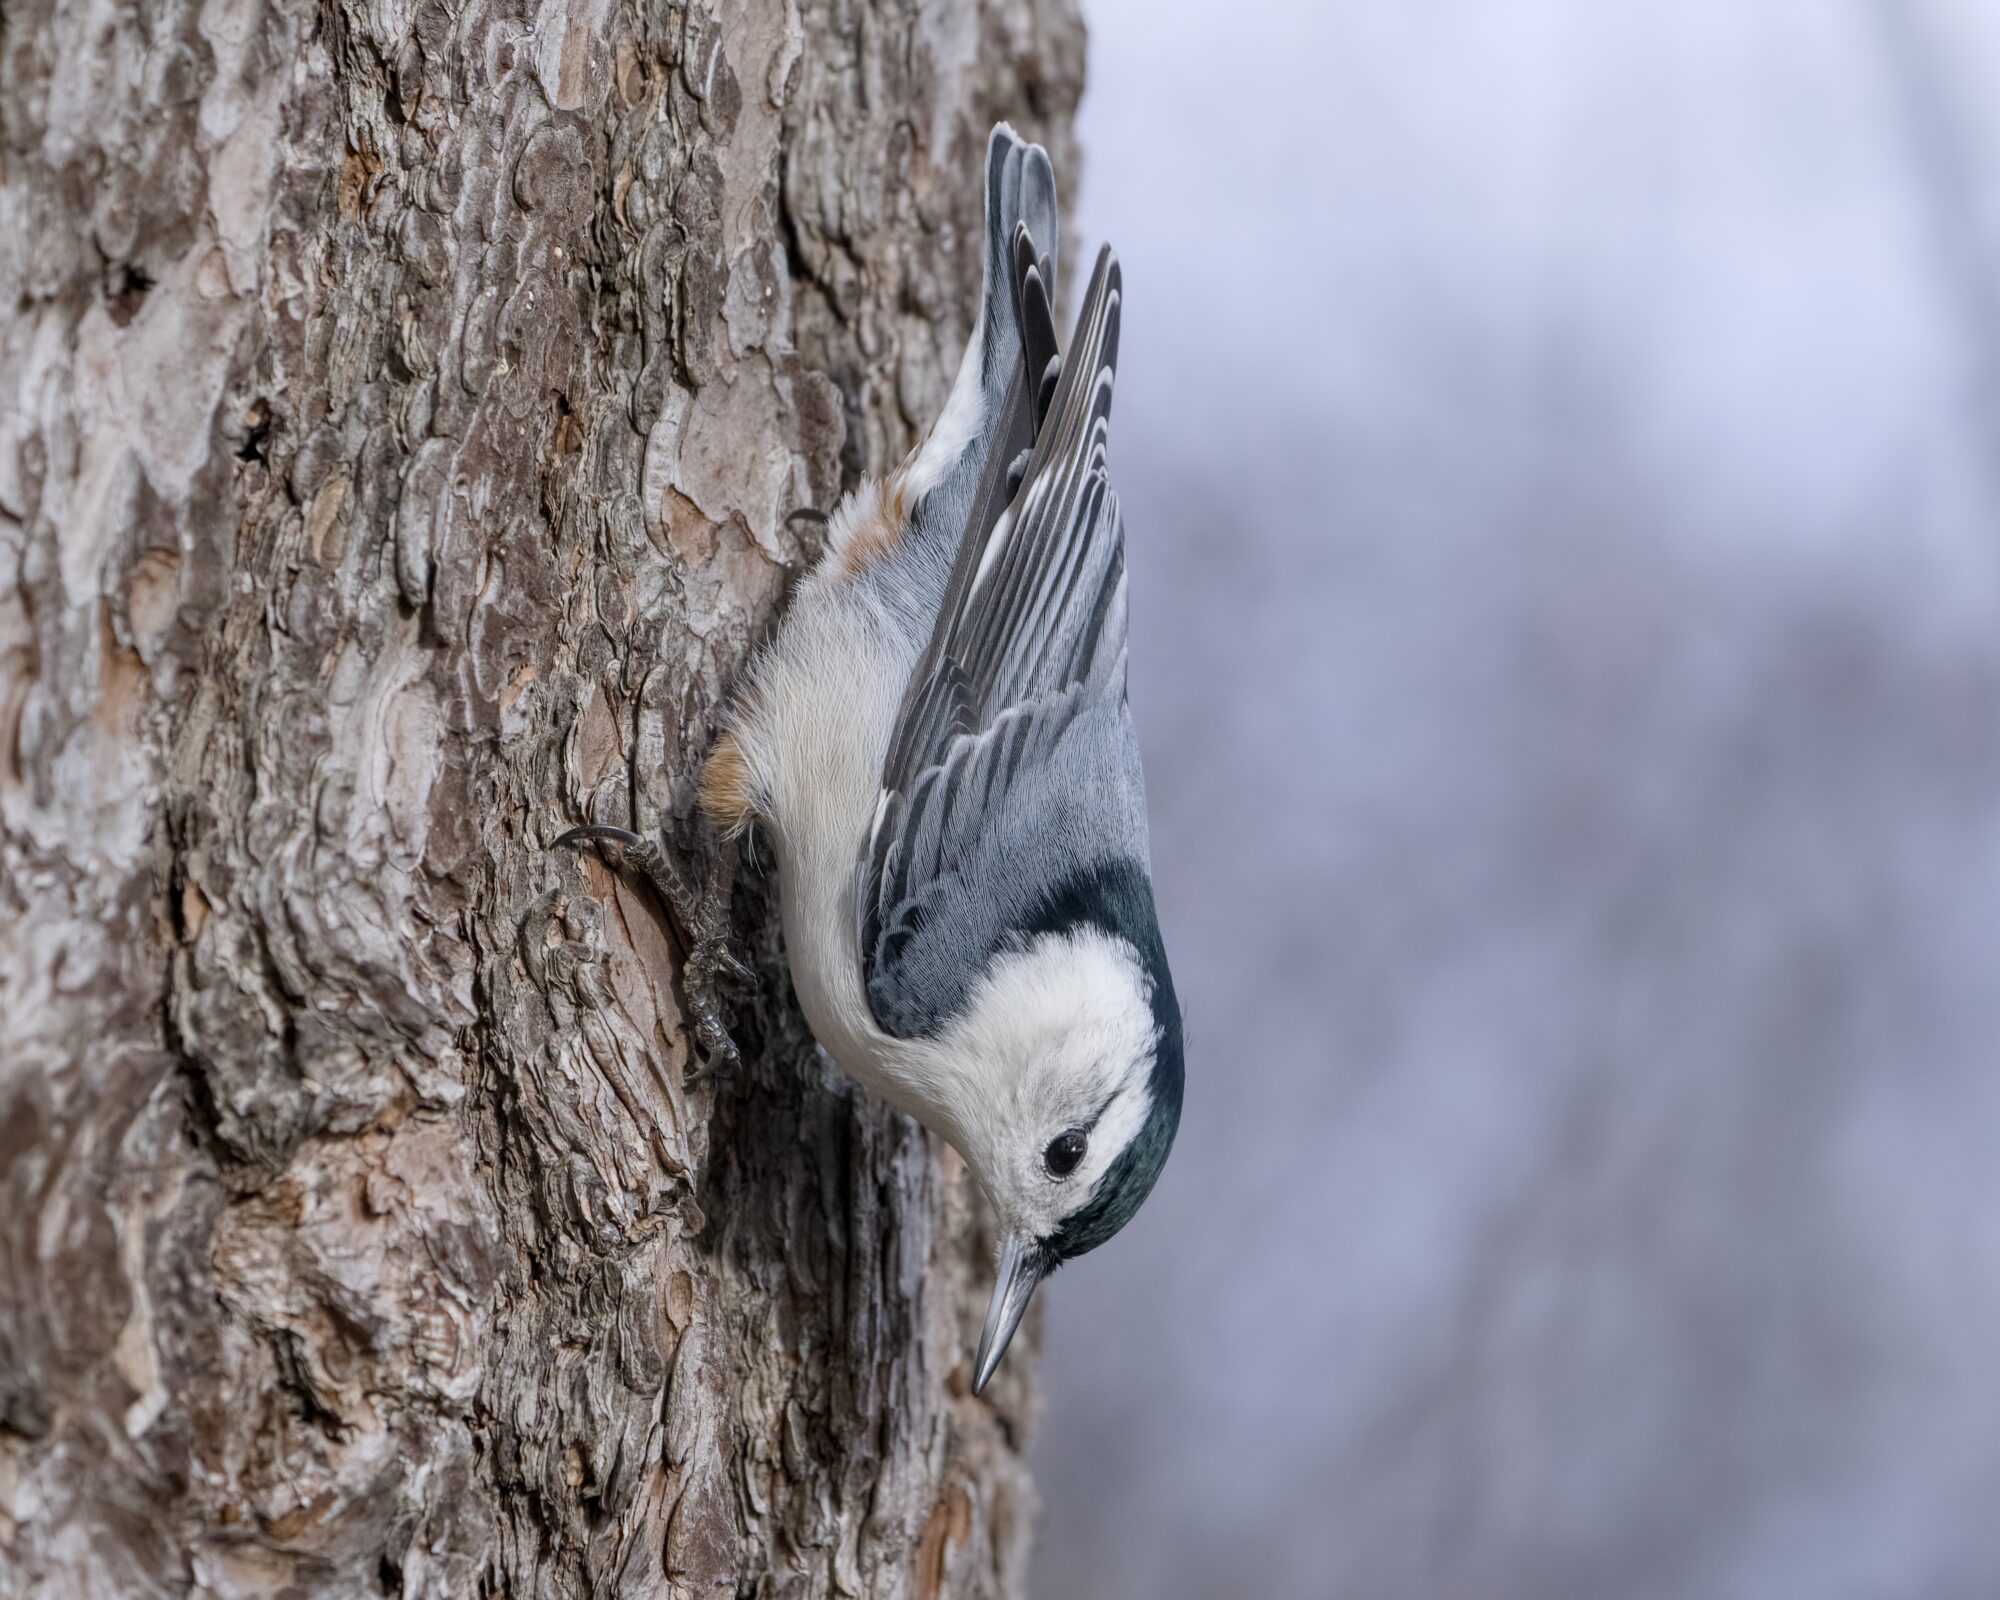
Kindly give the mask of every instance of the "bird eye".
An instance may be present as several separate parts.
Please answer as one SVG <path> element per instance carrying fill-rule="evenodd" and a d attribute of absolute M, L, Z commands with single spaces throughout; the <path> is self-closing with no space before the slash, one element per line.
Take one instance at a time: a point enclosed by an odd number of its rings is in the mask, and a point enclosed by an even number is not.
<path fill-rule="evenodd" d="M 1080 1129 L 1071 1129 L 1059 1135 L 1049 1143 L 1044 1152 L 1044 1165 L 1050 1176 L 1056 1178 L 1066 1177 L 1076 1168 L 1087 1150 L 1087 1135 Z"/>

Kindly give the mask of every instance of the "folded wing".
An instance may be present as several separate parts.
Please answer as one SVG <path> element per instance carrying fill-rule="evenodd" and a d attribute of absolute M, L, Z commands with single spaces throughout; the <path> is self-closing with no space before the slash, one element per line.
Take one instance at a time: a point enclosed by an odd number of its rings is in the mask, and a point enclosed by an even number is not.
<path fill-rule="evenodd" d="M 1099 255 L 1068 356 L 1057 358 L 1046 270 L 1024 228 L 1016 231 L 1013 271 L 1024 351 L 1009 396 L 1035 422 L 1030 450 L 990 452 L 933 635 L 913 677 L 888 752 L 876 817 L 858 877 L 858 930 L 870 1004 L 881 1027 L 900 1036 L 934 1032 L 959 1008 L 995 944 L 1025 925 L 1066 876 L 1089 864 L 1097 837 L 1128 840 L 1138 790 L 1137 759 L 1124 706 L 1125 590 L 1120 518 L 1105 469 L 1121 302 L 1120 268 L 1108 248 Z"/>

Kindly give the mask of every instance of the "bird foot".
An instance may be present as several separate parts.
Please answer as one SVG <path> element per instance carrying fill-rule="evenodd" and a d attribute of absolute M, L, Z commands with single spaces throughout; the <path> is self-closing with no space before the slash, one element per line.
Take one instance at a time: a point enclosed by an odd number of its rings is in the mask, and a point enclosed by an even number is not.
<path fill-rule="evenodd" d="M 624 828 L 593 824 L 569 830 L 554 840 L 554 849 L 595 843 L 605 850 L 614 868 L 640 872 L 666 901 L 688 947 L 681 971 L 688 1016 L 703 1065 L 683 1080 L 688 1086 L 741 1064 L 741 1055 L 723 1020 L 722 989 L 725 981 L 744 986 L 755 984 L 757 974 L 732 952 L 728 939 L 735 850 L 724 846 L 709 859 L 705 882 L 698 890 L 689 875 L 656 842 Z"/>

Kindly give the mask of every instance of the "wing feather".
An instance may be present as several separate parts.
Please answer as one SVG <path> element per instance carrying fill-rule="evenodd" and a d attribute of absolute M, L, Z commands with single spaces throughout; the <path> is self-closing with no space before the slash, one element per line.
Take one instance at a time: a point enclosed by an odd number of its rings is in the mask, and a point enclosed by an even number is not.
<path fill-rule="evenodd" d="M 970 883 L 974 874 L 1004 872 L 993 830 L 1032 791 L 1039 806 L 1061 816 L 1088 809 L 1094 796 L 1060 790 L 1080 780 L 1055 758 L 1059 741 L 1079 716 L 1108 701 L 1124 712 L 1124 570 L 1119 510 L 1105 471 L 1122 294 L 1119 265 L 1107 247 L 1099 256 L 1067 355 L 1056 352 L 1044 270 L 1023 230 L 1017 230 L 1014 257 L 1024 354 L 1008 396 L 1037 422 L 1032 446 L 1011 462 L 994 449 L 956 557 L 935 631 L 916 667 L 884 763 L 883 796 L 858 878 L 857 920 L 870 1003 L 882 1027 L 899 1034 L 932 1031 L 958 1006 L 1010 915 L 1024 917 L 1044 890 L 1018 862 L 1005 882 Z"/>

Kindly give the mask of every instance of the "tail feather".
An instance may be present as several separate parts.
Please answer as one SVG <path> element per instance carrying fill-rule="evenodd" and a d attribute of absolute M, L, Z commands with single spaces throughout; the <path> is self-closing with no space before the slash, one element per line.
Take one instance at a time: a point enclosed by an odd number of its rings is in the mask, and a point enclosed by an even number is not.
<path fill-rule="evenodd" d="M 1042 380 L 1056 349 L 1053 312 L 1059 245 L 1059 212 L 1053 170 L 1045 150 L 1024 140 L 1003 122 L 989 136 L 986 165 L 984 279 L 981 309 L 950 395 L 925 439 L 903 468 L 904 487 L 913 505 L 935 495 L 936 524 L 962 527 L 991 451 L 1002 450 L 1009 462 L 1033 441 L 1033 416 L 1017 416 L 1009 397 L 1025 359 L 1034 360 L 1033 382 L 1023 387 L 1030 400 L 1046 387 Z"/>
<path fill-rule="evenodd" d="M 1022 349 L 1022 368 L 1033 407 L 1033 427 L 1038 432 L 1047 415 L 1060 376 L 1061 360 L 1053 306 L 1054 275 L 1052 260 L 1047 256 L 1036 257 L 1034 240 L 1025 223 L 1016 222 L 1014 238 L 1013 273 L 1015 311 Z"/>
<path fill-rule="evenodd" d="M 1012 378 L 1012 365 L 1034 328 L 1026 324 L 1021 285 L 1030 276 L 1037 278 L 1042 304 L 1051 310 L 1047 325 L 1053 346 L 1052 309 L 1059 262 L 1059 211 L 1053 169 L 1045 149 L 1024 141 L 1004 121 L 991 130 L 987 156 L 986 223 L 987 246 L 982 312 L 983 356 L 981 378 L 990 403 L 998 407 Z"/>

